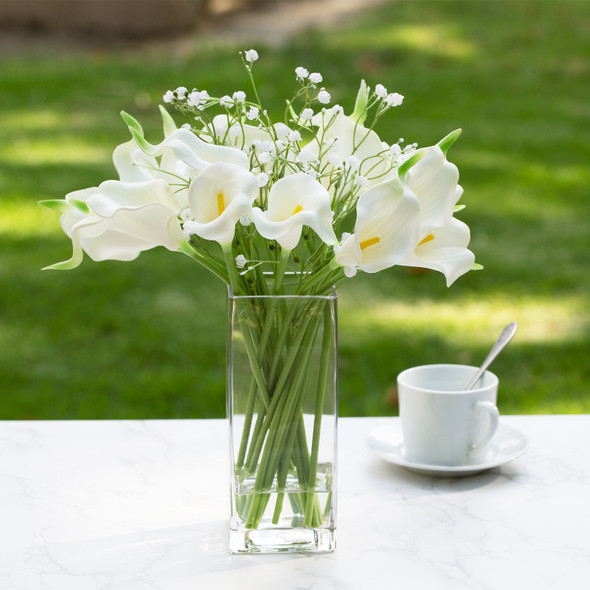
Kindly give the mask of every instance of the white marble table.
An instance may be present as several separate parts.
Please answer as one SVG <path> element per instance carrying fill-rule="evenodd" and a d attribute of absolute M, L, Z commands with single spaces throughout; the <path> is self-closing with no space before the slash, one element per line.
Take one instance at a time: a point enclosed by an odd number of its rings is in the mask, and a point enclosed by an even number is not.
<path fill-rule="evenodd" d="M 251 590 L 282 589 L 344 590 L 549 589 L 585 590 L 590 587 L 590 416 L 579 416 L 504 416 L 501 421 L 520 430 L 530 440 L 530 451 L 513 462 L 478 475 L 459 479 L 439 479 L 418 475 L 375 458 L 363 444 L 368 433 L 393 418 L 344 419 L 340 420 L 338 523 L 337 550 L 332 554 L 316 556 L 286 555 L 231 556 L 227 551 L 228 501 L 227 435 L 224 421 L 0 422 L 0 590 Z"/>

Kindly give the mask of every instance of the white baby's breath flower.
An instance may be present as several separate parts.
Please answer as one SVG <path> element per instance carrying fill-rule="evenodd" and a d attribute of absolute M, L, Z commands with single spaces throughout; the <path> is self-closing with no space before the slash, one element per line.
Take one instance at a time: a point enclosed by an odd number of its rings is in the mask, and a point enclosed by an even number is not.
<path fill-rule="evenodd" d="M 303 109 L 299 117 L 303 120 L 311 120 L 314 114 L 313 109 L 309 108 L 304 108 L 306 109 Z"/>
<path fill-rule="evenodd" d="M 307 69 L 303 67 L 296 67 L 295 71 L 297 78 L 301 79 L 302 80 L 308 77 L 309 73 Z"/>
<path fill-rule="evenodd" d="M 242 133 L 241 129 L 239 125 L 234 125 L 229 129 L 228 134 L 230 138 L 234 138 L 241 137 Z"/>
<path fill-rule="evenodd" d="M 317 84 L 322 82 L 323 78 L 321 74 L 316 72 L 309 74 L 309 79 L 312 83 Z"/>
<path fill-rule="evenodd" d="M 252 222 L 252 220 L 250 216 L 246 214 L 239 218 L 239 221 L 241 225 L 245 227 L 249 226 Z"/>
<path fill-rule="evenodd" d="M 334 151 L 330 151 L 327 155 L 327 160 L 329 164 L 335 167 L 340 167 L 342 164 L 342 160 L 340 156 L 335 152 Z"/>
<path fill-rule="evenodd" d="M 253 49 L 252 49 L 245 51 L 245 57 L 246 61 L 250 62 L 250 63 L 255 61 L 258 60 L 259 56 L 257 51 Z"/>
<path fill-rule="evenodd" d="M 387 95 L 385 99 L 385 101 L 388 106 L 393 107 L 400 106 L 404 100 L 404 96 L 396 92 Z"/>
<path fill-rule="evenodd" d="M 258 161 L 262 164 L 266 164 L 272 161 L 272 155 L 268 152 L 267 151 L 259 153 L 258 157 Z"/>
<path fill-rule="evenodd" d="M 317 98 L 319 102 L 323 104 L 327 104 L 329 103 L 331 99 L 331 95 L 325 90 L 321 90 L 318 94 Z"/>
<path fill-rule="evenodd" d="M 173 91 L 169 90 L 163 95 L 163 101 L 166 103 L 172 103 L 175 97 Z"/>
<path fill-rule="evenodd" d="M 287 138 L 291 130 L 287 125 L 280 123 L 281 124 L 276 124 L 274 127 L 276 134 L 279 139 L 283 139 Z"/>
<path fill-rule="evenodd" d="M 375 89 L 375 94 L 380 98 L 386 98 L 388 94 L 388 92 L 386 88 L 381 84 L 376 84 Z"/>
<path fill-rule="evenodd" d="M 393 159 L 396 160 L 402 155 L 402 150 L 399 144 L 395 144 L 390 147 L 390 154 Z"/>
<path fill-rule="evenodd" d="M 288 140 L 291 142 L 298 142 L 302 140 L 301 135 L 298 131 L 294 130 L 290 132 L 288 136 Z"/>
<path fill-rule="evenodd" d="M 250 121 L 257 119 L 259 115 L 259 108 L 255 106 L 251 106 L 248 111 L 247 110 L 246 116 Z"/>
<path fill-rule="evenodd" d="M 337 105 L 333 105 L 331 109 L 331 114 L 334 116 L 336 116 L 340 114 L 343 114 L 343 108 L 341 105 L 335 104 Z"/>
<path fill-rule="evenodd" d="M 268 140 L 258 140 L 256 143 L 256 147 L 257 151 L 262 152 L 270 152 L 274 149 L 274 145 L 272 141 Z"/>
<path fill-rule="evenodd" d="M 187 93 L 187 88 L 182 86 L 176 89 L 176 93 L 178 97 L 180 100 L 184 99 Z"/>
<path fill-rule="evenodd" d="M 308 163 L 317 161 L 317 156 L 313 152 L 309 150 L 304 148 L 299 153 L 297 157 L 297 161 L 303 163 Z"/>
<path fill-rule="evenodd" d="M 348 156 L 345 160 L 345 164 L 350 168 L 353 170 L 358 170 L 358 169 L 360 165 L 360 161 L 356 156 L 350 155 L 352 156 Z"/>
<path fill-rule="evenodd" d="M 241 269 L 247 264 L 248 260 L 245 257 L 245 256 L 241 254 L 235 257 L 236 268 Z"/>
<path fill-rule="evenodd" d="M 219 103 L 222 107 L 226 108 L 230 108 L 232 107 L 234 103 L 232 99 L 229 95 L 225 95 L 220 99 Z"/>
<path fill-rule="evenodd" d="M 269 178 L 267 174 L 262 172 L 256 176 L 259 188 L 263 188 L 264 187 L 268 184 Z"/>
<path fill-rule="evenodd" d="M 246 93 L 243 91 L 235 91 L 232 96 L 234 101 L 238 103 L 242 103 L 245 101 L 246 97 Z"/>
<path fill-rule="evenodd" d="M 182 221 L 187 221 L 192 218 L 192 214 L 189 208 L 186 208 L 181 211 L 179 215 Z"/>
<path fill-rule="evenodd" d="M 190 124 L 188 123 L 184 123 L 181 127 L 182 129 L 186 129 L 190 130 L 192 128 Z"/>
<path fill-rule="evenodd" d="M 355 184 L 361 187 L 362 188 L 366 187 L 369 183 L 368 179 L 365 177 L 361 175 L 359 175 L 355 180 Z"/>
<path fill-rule="evenodd" d="M 358 269 L 358 267 L 354 266 L 347 266 L 349 267 L 344 267 L 344 273 L 346 277 L 350 278 L 354 277 L 357 273 Z"/>
<path fill-rule="evenodd" d="M 187 103 L 189 106 L 198 107 L 201 102 L 205 97 L 202 92 L 194 91 L 188 95 L 187 99 Z"/>

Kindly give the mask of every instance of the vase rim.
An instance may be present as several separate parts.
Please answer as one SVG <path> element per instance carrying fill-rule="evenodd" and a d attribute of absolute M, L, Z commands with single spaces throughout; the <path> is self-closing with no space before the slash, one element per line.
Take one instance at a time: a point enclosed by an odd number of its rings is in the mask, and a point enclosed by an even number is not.
<path fill-rule="evenodd" d="M 256 294 L 238 295 L 234 294 L 230 286 L 228 286 L 228 295 L 229 299 L 234 300 L 257 299 L 301 299 L 334 300 L 338 300 L 338 295 L 335 288 L 329 293 L 325 295 L 311 294 Z"/>

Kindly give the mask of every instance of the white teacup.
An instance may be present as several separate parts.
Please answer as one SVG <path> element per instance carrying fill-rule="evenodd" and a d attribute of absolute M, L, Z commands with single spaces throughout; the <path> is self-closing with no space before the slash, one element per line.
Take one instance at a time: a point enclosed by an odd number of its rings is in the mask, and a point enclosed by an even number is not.
<path fill-rule="evenodd" d="M 397 378 L 398 386 L 400 418 L 406 456 L 408 460 L 419 464 L 454 466 L 479 463 L 484 459 L 490 441 L 498 428 L 499 414 L 496 406 L 498 378 L 487 370 L 472 390 L 465 390 L 478 369 L 467 365 L 438 364 L 413 367 L 400 373 Z"/>

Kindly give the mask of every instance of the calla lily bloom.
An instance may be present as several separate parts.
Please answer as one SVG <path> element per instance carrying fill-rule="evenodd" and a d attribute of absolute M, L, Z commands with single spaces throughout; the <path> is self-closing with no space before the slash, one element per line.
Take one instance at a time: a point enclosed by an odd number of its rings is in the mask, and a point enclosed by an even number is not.
<path fill-rule="evenodd" d="M 441 227 L 434 229 L 423 238 L 416 247 L 413 256 L 403 265 L 427 268 L 442 272 L 445 276 L 448 287 L 458 278 L 473 268 L 475 257 L 473 253 L 467 249 L 470 239 L 470 230 L 466 224 L 452 217 L 449 223 Z"/>
<path fill-rule="evenodd" d="M 404 179 L 410 189 L 418 198 L 420 202 L 420 216 L 421 234 L 426 235 L 432 230 L 449 223 L 453 215 L 455 205 L 463 193 L 463 189 L 458 184 L 459 172 L 456 166 L 447 160 L 445 155 L 439 146 L 432 146 L 415 152 L 419 155 L 423 154 L 420 160 L 409 169 Z"/>
<path fill-rule="evenodd" d="M 239 166 L 227 163 L 218 163 L 211 165 L 193 179 L 188 190 L 188 199 L 189 207 L 194 219 L 185 222 L 184 229 L 203 238 L 216 241 L 223 245 L 231 242 L 234 236 L 236 223 L 242 216 L 251 215 L 252 204 L 258 194 L 258 185 L 256 177 L 250 172 Z"/>
<path fill-rule="evenodd" d="M 330 197 L 328 191 L 315 179 L 304 173 L 297 173 L 280 179 L 272 186 L 268 196 L 268 207 L 265 212 L 258 208 L 253 208 L 253 216 L 255 225 L 259 233 L 267 239 L 276 239 L 284 250 L 292 250 L 300 240 L 303 225 L 311 227 L 326 244 L 336 244 L 337 240 L 332 227 L 333 213 L 330 206 Z"/>
<path fill-rule="evenodd" d="M 143 130 L 137 121 L 128 114 L 123 113 L 123 117 L 126 122 L 133 137 L 138 146 L 146 155 L 154 158 L 162 157 L 162 164 L 168 169 L 170 157 L 174 160 L 179 159 L 187 166 L 197 171 L 201 171 L 213 163 L 223 162 L 246 168 L 250 167 L 248 158 L 241 150 L 227 146 L 221 146 L 205 142 L 189 129 L 172 129 L 172 124 L 164 117 L 165 139 L 157 145 L 150 144 L 144 137 Z"/>
<path fill-rule="evenodd" d="M 446 278 L 447 286 L 451 285 L 457 278 L 473 268 L 475 257 L 467 248 L 470 238 L 470 231 L 467 225 L 453 217 L 454 207 L 462 195 L 464 189 L 458 184 L 459 174 L 457 167 L 446 159 L 446 153 L 437 145 L 417 151 L 417 155 L 420 159 L 402 176 L 410 190 L 416 194 L 420 203 L 420 218 L 419 233 L 420 239 L 410 260 L 406 265 L 433 269 L 442 272 Z"/>
<path fill-rule="evenodd" d="M 239 148 L 243 146 L 251 146 L 256 141 L 270 141 L 272 145 L 271 152 L 275 151 L 274 141 L 286 138 L 291 130 L 288 126 L 283 123 L 277 123 L 272 126 L 272 134 L 266 128 L 242 123 L 232 117 L 225 115 L 218 115 L 213 118 L 213 126 L 218 136 L 222 136 L 227 134 L 226 143 Z"/>
<path fill-rule="evenodd" d="M 342 162 L 352 155 L 360 161 L 359 173 L 366 177 L 369 182 L 368 186 L 372 186 L 392 177 L 392 162 L 385 156 L 389 149 L 374 131 L 366 128 L 358 121 L 340 112 L 332 116 L 329 111 L 323 113 L 319 113 L 312 118 L 312 123 L 320 128 L 317 135 L 325 142 L 336 141 L 330 152 Z M 306 148 L 318 154 L 319 147 L 318 142 L 312 142 Z"/>
<path fill-rule="evenodd" d="M 420 205 L 416 196 L 396 178 L 376 185 L 361 195 L 357 203 L 357 217 L 353 234 L 346 236 L 340 245 L 334 248 L 336 263 L 348 269 L 359 268 L 365 272 L 374 273 L 398 264 L 404 265 L 412 258 L 418 239 Z"/>
<path fill-rule="evenodd" d="M 185 241 L 177 216 L 176 199 L 167 183 L 162 180 L 128 183 L 117 181 L 105 181 L 100 186 L 69 193 L 64 200 L 41 202 L 46 206 L 63 212 L 60 222 L 63 230 L 73 241 L 73 254 L 71 259 L 48 267 L 52 269 L 69 269 L 80 265 L 85 251 L 94 261 L 113 260 L 127 261 L 135 259 L 141 252 L 157 246 L 163 246 L 172 251 L 180 250 Z"/>

